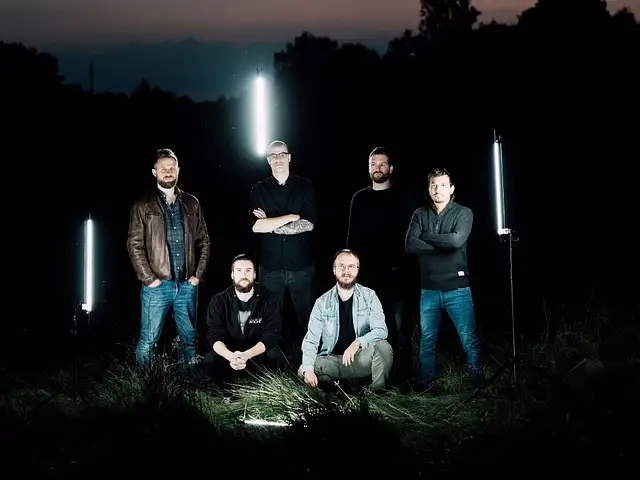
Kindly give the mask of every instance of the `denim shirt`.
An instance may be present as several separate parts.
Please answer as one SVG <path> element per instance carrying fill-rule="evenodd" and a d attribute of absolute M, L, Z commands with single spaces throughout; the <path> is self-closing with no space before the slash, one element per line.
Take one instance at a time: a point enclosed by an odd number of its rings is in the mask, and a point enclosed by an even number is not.
<path fill-rule="evenodd" d="M 308 326 L 308 330 L 302 342 L 302 364 L 299 370 L 299 375 L 314 368 L 315 361 L 318 355 L 323 356 L 330 355 L 337 342 L 339 334 L 339 301 L 337 285 L 317 299 L 312 310 Z M 353 299 L 353 321 L 357 339 L 360 343 L 360 350 L 387 338 L 388 332 L 381 303 L 374 290 L 356 283 L 354 288 Z"/>

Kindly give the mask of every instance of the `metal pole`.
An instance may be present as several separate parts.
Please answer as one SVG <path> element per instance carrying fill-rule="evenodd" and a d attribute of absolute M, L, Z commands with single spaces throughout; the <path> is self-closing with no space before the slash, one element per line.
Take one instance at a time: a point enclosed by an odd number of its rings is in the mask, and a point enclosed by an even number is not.
<path fill-rule="evenodd" d="M 513 231 L 510 229 L 509 236 L 509 268 L 510 290 L 511 323 L 512 337 L 513 377 L 514 388 L 517 384 L 517 358 L 516 337 L 515 314 L 514 288 L 513 271 Z"/>

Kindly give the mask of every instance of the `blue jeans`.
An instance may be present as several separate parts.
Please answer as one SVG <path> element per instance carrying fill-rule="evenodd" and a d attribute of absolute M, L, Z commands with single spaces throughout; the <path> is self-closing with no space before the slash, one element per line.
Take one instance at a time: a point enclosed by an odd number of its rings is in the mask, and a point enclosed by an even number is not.
<path fill-rule="evenodd" d="M 141 324 L 140 335 L 136 353 L 136 362 L 138 366 L 149 367 L 155 357 L 155 346 L 160 338 L 165 318 L 171 306 L 173 306 L 176 326 L 180 339 L 182 350 L 180 357 L 186 361 L 189 366 L 195 362 L 196 350 L 196 331 L 195 327 L 197 311 L 197 293 L 198 287 L 193 285 L 186 281 L 178 283 L 170 280 L 164 280 L 159 286 L 151 288 L 143 284 L 141 294 Z"/>
<path fill-rule="evenodd" d="M 484 377 L 483 373 L 482 354 L 478 337 L 476 332 L 474 308 L 470 287 L 447 291 L 427 290 L 421 290 L 420 311 L 421 334 L 419 363 L 419 375 L 418 380 L 421 385 L 425 385 L 436 379 L 436 346 L 442 311 L 446 311 L 451 318 L 456 328 L 466 355 L 469 373 L 474 381 Z"/>

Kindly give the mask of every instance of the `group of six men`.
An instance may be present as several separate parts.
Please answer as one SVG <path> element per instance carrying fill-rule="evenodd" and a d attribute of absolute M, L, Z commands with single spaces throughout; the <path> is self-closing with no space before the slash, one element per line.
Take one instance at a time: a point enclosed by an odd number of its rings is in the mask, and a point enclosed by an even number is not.
<path fill-rule="evenodd" d="M 203 359 L 204 368 L 217 379 L 225 379 L 250 364 L 277 364 L 286 360 L 282 350 L 282 314 L 285 297 L 290 296 L 298 322 L 297 346 L 301 339 L 302 360 L 298 372 L 308 385 L 371 376 L 371 390 L 386 387 L 403 324 L 402 306 L 406 305 L 407 258 L 417 256 L 420 275 L 420 340 L 418 388 L 430 390 L 436 377 L 436 344 L 442 311 L 451 317 L 462 342 L 472 383 L 477 386 L 485 382 L 467 266 L 466 246 L 473 222 L 472 210 L 453 201 L 454 186 L 448 171 L 438 168 L 429 174 L 429 202 L 415 209 L 410 198 L 391 183 L 392 157 L 386 149 L 378 147 L 368 156 L 371 185 L 357 192 L 351 200 L 346 248 L 334 255 L 333 269 L 336 285 L 318 298 L 314 296 L 316 275 L 311 240 L 318 215 L 311 181 L 290 173 L 291 154 L 285 142 L 275 141 L 267 148 L 267 159 L 273 175 L 255 184 L 250 193 L 249 226 L 260 238 L 259 264 L 242 254 L 233 259 L 231 267 L 232 285 L 211 298 L 206 313 L 207 333 L 210 349 Z M 136 351 L 136 363 L 143 369 L 151 365 L 166 315 L 171 307 L 187 364 L 195 365 L 197 288 L 208 266 L 210 251 L 208 228 L 198 199 L 177 187 L 179 172 L 177 155 L 169 149 L 158 150 L 152 170 L 158 187 L 142 197 L 131 207 L 127 247 L 137 278 L 142 282 L 140 335 Z"/>

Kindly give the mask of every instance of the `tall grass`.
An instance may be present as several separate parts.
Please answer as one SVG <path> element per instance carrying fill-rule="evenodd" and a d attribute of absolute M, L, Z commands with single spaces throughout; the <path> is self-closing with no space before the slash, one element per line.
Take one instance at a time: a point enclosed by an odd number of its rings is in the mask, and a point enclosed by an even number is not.
<path fill-rule="evenodd" d="M 293 372 L 254 371 L 250 377 L 223 391 L 205 380 L 185 382 L 167 357 L 162 359 L 155 370 L 143 375 L 126 365 L 107 359 L 85 359 L 75 383 L 69 371 L 50 372 L 27 384 L 19 378 L 10 379 L 11 388 L 0 400 L 0 414 L 6 428 L 2 448 L 9 458 L 32 470 L 58 474 L 125 469 L 165 473 L 173 468 L 184 471 L 184 465 L 218 468 L 216 462 L 232 462 L 243 474 L 276 472 L 307 477 L 327 474 L 341 461 L 363 475 L 393 468 L 406 475 L 456 469 L 464 459 L 464 465 L 498 460 L 501 454 L 524 442 L 532 449 L 544 448 L 535 439 L 544 439 L 549 450 L 557 439 L 594 435 L 594 428 L 622 428 L 637 415 L 629 393 L 640 377 L 639 361 L 631 349 L 623 361 L 610 362 L 602 357 L 601 318 L 594 315 L 568 325 L 550 342 L 542 342 L 522 348 L 517 396 L 510 395 L 508 376 L 502 375 L 484 391 L 470 398 L 463 365 L 442 358 L 441 396 L 391 391 L 379 395 L 365 391 L 356 396 L 338 388 L 333 394 L 305 386 Z M 608 438 L 608 445 L 623 457 L 625 448 Z M 489 376 L 500 366 L 490 361 Z M 250 422 L 261 421 L 271 426 L 254 425 Z M 101 367 L 91 367 L 99 360 Z"/>

